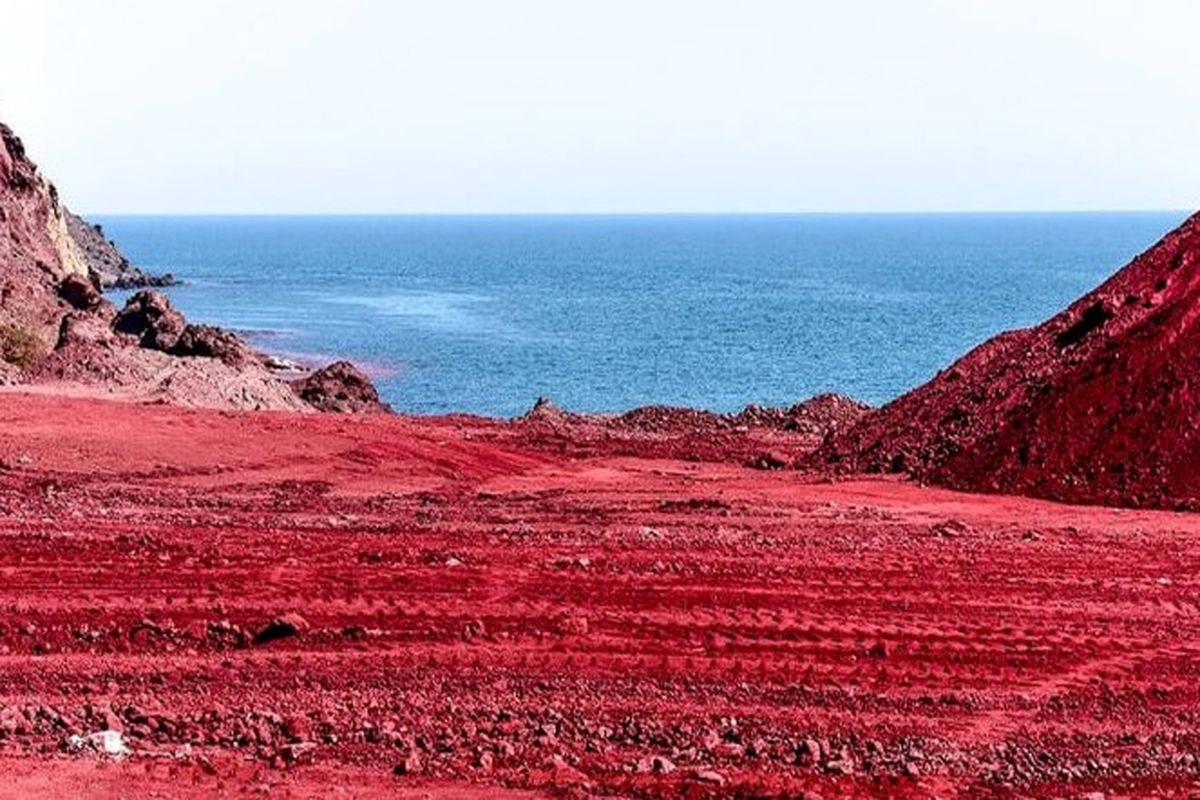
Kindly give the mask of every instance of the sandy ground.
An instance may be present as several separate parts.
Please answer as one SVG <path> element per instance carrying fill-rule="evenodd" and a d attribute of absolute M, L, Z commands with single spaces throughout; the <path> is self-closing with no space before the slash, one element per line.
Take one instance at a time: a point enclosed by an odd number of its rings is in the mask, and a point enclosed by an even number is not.
<path fill-rule="evenodd" d="M 726 463 L 578 452 L 567 455 L 520 427 L 487 421 L 215 412 L 5 393 L 0 410 L 0 797 L 188 797 L 231 796 L 463 797 L 609 794 L 623 796 L 1105 796 L 1185 795 L 1200 775 L 1200 631 L 1197 589 L 1200 516 L 1065 506 L 1009 497 L 965 495 L 887 480 L 820 481 L 794 471 L 766 472 Z M 117 729 L 128 754 L 112 757 L 78 738 Z"/>

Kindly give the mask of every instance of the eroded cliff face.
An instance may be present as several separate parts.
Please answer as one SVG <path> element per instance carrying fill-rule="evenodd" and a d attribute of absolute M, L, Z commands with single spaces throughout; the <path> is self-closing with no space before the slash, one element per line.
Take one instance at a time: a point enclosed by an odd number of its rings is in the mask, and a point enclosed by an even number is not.
<path fill-rule="evenodd" d="M 172 274 L 151 275 L 130 262 L 112 240 L 108 238 L 101 226 L 93 223 L 73 213 L 68 209 L 64 209 L 67 228 L 72 238 L 81 251 L 90 277 L 103 290 L 172 286 L 177 282 Z"/>
<path fill-rule="evenodd" d="M 60 202 L 56 188 L 42 176 L 13 131 L 0 122 L 0 384 L 35 385 L 131 399 L 202 407 L 310 411 L 314 409 L 286 379 L 295 376 L 275 374 L 252 348 L 233 333 L 210 326 L 189 324 L 164 295 L 149 291 L 138 293 L 121 313 L 100 292 L 111 285 L 142 285 L 153 281 L 131 265 L 97 228 L 69 215 Z M 71 233 L 74 226 L 83 244 Z"/>
<path fill-rule="evenodd" d="M 0 122 L 0 265 L 0 323 L 27 329 L 48 347 L 53 343 L 64 307 L 57 297 L 56 286 L 68 275 L 88 275 L 83 253 L 68 232 L 65 216 L 54 186 L 42 176 L 27 156 L 23 143 L 9 127 Z"/>

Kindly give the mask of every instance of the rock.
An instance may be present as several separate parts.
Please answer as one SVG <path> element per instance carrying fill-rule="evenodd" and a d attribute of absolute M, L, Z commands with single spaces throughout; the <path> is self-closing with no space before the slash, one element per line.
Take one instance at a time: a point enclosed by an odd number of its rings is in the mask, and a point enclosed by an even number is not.
<path fill-rule="evenodd" d="M 780 470 L 789 466 L 790 461 L 785 455 L 775 452 L 768 451 L 761 453 L 746 464 L 753 469 L 766 470 Z"/>
<path fill-rule="evenodd" d="M 113 730 L 103 730 L 86 736 L 70 735 L 64 743 L 64 747 L 68 752 L 77 753 L 89 749 L 109 756 L 117 757 L 128 754 L 129 750 L 121 733 Z"/>
<path fill-rule="evenodd" d="M 117 337 L 103 316 L 81 311 L 74 311 L 64 316 L 60 324 L 55 349 L 77 346 L 110 345 L 116 343 Z"/>
<path fill-rule="evenodd" d="M 339 361 L 318 370 L 292 384 L 302 400 L 320 411 L 340 413 L 390 413 L 392 409 L 380 400 L 377 390 L 368 377 L 352 364 L 346 361 Z"/>
<path fill-rule="evenodd" d="M 824 768 L 827 773 L 834 775 L 851 775 L 854 771 L 854 767 L 853 762 L 848 759 L 838 759 L 827 762 Z"/>
<path fill-rule="evenodd" d="M 249 639 L 248 633 L 243 629 L 227 620 L 209 623 L 205 631 L 206 638 L 223 645 L 243 648 L 247 646 Z"/>
<path fill-rule="evenodd" d="M 301 714 L 294 714 L 285 718 L 283 722 L 282 729 L 284 736 L 288 738 L 290 742 L 295 743 L 307 742 L 312 739 L 313 727 L 311 721 L 305 716 Z"/>
<path fill-rule="evenodd" d="M 423 766 L 420 756 L 416 751 L 410 751 L 404 760 L 396 764 L 393 769 L 393 774 L 397 776 L 409 776 L 421 773 Z"/>
<path fill-rule="evenodd" d="M 726 779 L 721 773 L 711 770 L 700 770 L 692 774 L 694 780 L 701 783 L 718 786 L 722 786 L 726 783 Z"/>
<path fill-rule="evenodd" d="M 299 742 L 285 745 L 279 749 L 278 753 L 282 760 L 288 764 L 298 764 L 311 763 L 315 756 L 317 745 L 310 742 Z"/>
<path fill-rule="evenodd" d="M 562 636 L 586 636 L 589 630 L 589 624 L 588 617 L 580 613 L 565 612 L 555 620 L 555 632 Z"/>
<path fill-rule="evenodd" d="M 565 421 L 570 416 L 567 412 L 547 397 L 539 396 L 532 407 L 520 418 L 523 420 L 549 422 L 553 423 Z"/>
<path fill-rule="evenodd" d="M 257 358 L 250 346 L 236 334 L 214 326 L 206 325 L 187 324 L 170 350 L 170 354 L 183 357 L 199 357 L 216 358 L 233 367 L 240 367 L 256 362 Z"/>
<path fill-rule="evenodd" d="M 823 754 L 823 749 L 821 743 L 814 739 L 810 738 L 804 740 L 797 749 L 797 760 L 801 763 L 814 763 L 820 760 Z"/>
<path fill-rule="evenodd" d="M 676 770 L 675 764 L 664 756 L 655 755 L 653 756 L 648 756 L 640 760 L 637 765 L 637 772 L 646 774 L 659 774 L 664 775 L 672 773 Z"/>
<path fill-rule="evenodd" d="M 274 619 L 256 633 L 253 641 L 257 646 L 281 639 L 296 636 L 308 629 L 308 622 L 296 614 L 287 614 Z"/>
<path fill-rule="evenodd" d="M 745 756 L 745 748 L 740 744 L 729 742 L 723 742 L 713 747 L 712 752 L 717 757 L 729 760 L 742 760 Z"/>
<path fill-rule="evenodd" d="M 561 756 L 555 754 L 550 761 L 550 783 L 559 788 L 586 787 L 590 786 L 590 782 L 586 774 L 575 767 L 565 762 Z"/>
<path fill-rule="evenodd" d="M 261 357 L 262 364 L 272 371 L 297 372 L 302 372 L 307 371 L 305 367 L 297 362 L 287 358 L 274 354 L 266 354 Z"/>
<path fill-rule="evenodd" d="M 970 525 L 958 519 L 949 519 L 942 522 L 931 525 L 930 530 L 933 534 L 941 538 L 952 539 L 974 532 Z"/>
<path fill-rule="evenodd" d="M 143 290 L 132 296 L 113 321 L 113 329 L 119 332 L 137 336 L 143 347 L 168 352 L 174 347 L 187 326 L 184 316 L 176 310 L 165 295 L 153 290 Z"/>
<path fill-rule="evenodd" d="M 72 274 L 67 276 L 60 282 L 58 290 L 59 296 L 77 310 L 86 311 L 98 308 L 103 303 L 103 297 L 98 289 L 91 280 L 79 275 Z"/>
<path fill-rule="evenodd" d="M 470 642 L 485 635 L 486 629 L 484 622 L 478 619 L 473 619 L 466 623 L 463 630 L 462 636 L 463 642 Z"/>

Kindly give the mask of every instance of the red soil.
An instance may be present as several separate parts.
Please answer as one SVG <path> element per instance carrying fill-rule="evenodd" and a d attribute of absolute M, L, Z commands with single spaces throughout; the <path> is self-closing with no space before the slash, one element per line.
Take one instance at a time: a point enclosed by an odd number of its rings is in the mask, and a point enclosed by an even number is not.
<path fill-rule="evenodd" d="M 1184 789 L 1197 781 L 1200 650 L 1195 565 L 1200 562 L 1200 516 L 1062 506 L 1036 500 L 961 494 L 878 478 L 827 484 L 797 471 L 754 471 L 737 462 L 640 456 L 635 431 L 620 438 L 620 456 L 603 442 L 564 453 L 543 425 L 476 420 L 216 412 L 4 393 L 0 407 L 0 796 L 206 796 L 275 790 L 282 796 L 492 796 L 504 791 L 638 795 L 1076 795 L 1094 790 L 1138 795 Z M 120 729 L 132 754 L 114 760 L 70 741 L 104 729 Z M 794 446 L 799 433 L 748 431 L 746 449 Z M 273 619 L 282 638 L 254 643 Z"/>
<path fill-rule="evenodd" d="M 1196 215 L 1064 312 L 1035 328 L 1007 333 L 980 346 L 927 384 L 900 398 L 829 443 L 822 455 L 854 470 L 901 471 L 957 488 L 1027 494 L 1069 501 L 1170 508 L 1200 508 L 1200 383 L 1196 378 L 1200 349 L 1200 215 Z"/>

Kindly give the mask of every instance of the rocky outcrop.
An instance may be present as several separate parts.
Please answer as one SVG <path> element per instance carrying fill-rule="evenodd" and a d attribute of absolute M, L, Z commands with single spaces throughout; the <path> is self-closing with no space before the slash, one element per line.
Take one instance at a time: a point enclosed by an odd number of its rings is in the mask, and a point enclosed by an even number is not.
<path fill-rule="evenodd" d="M 103 297 L 100 291 L 90 278 L 72 274 L 63 279 L 58 288 L 59 296 L 75 309 L 88 311 L 100 308 L 104 301 Z"/>
<path fill-rule="evenodd" d="M 98 228 L 70 215 L 61 207 L 54 187 L 41 176 L 12 131 L 0 123 L 0 385 L 19 383 L 63 384 L 120 397 L 184 405 L 240 409 L 309 410 L 385 410 L 368 379 L 348 364 L 338 364 L 318 373 L 299 391 L 274 374 L 244 340 L 232 333 L 212 326 L 190 324 L 165 295 L 148 289 L 135 294 L 120 311 L 102 296 L 103 288 L 156 281 L 130 265 Z"/>
<path fill-rule="evenodd" d="M 146 289 L 130 298 L 121 312 L 74 309 L 63 317 L 54 349 L 26 373 L 32 382 L 63 382 L 92 388 L 115 396 L 187 406 L 250 409 L 307 411 L 312 409 L 284 382 L 275 377 L 240 338 L 213 326 L 190 325 L 164 294 Z"/>
<path fill-rule="evenodd" d="M 118 332 L 135 336 L 143 347 L 164 352 L 170 352 L 188 325 L 182 313 L 175 309 L 166 296 L 154 290 L 143 290 L 131 297 L 113 321 L 113 328 Z"/>
<path fill-rule="evenodd" d="M 243 339 L 231 332 L 215 326 L 188 324 L 169 351 L 173 355 L 184 357 L 215 358 L 230 366 L 237 367 L 246 367 L 252 364 L 268 366 Z"/>
<path fill-rule="evenodd" d="M 300 397 L 310 405 L 321 411 L 344 413 L 387 413 L 392 410 L 380 400 L 377 390 L 368 377 L 352 364 L 346 361 L 339 361 L 316 371 L 293 384 Z"/>
<path fill-rule="evenodd" d="M 22 142 L 8 127 L 0 123 L 0 322 L 26 331 L 40 340 L 48 347 L 53 343 L 63 309 L 57 290 L 61 280 L 70 275 L 87 276 L 87 270 L 82 253 L 69 234 L 56 190 L 39 172 L 27 156 Z"/>
<path fill-rule="evenodd" d="M 179 283 L 172 274 L 152 275 L 135 266 L 123 255 L 114 242 L 106 236 L 101 225 L 91 223 L 68 210 L 64 209 L 67 228 L 83 255 L 90 277 L 102 290 L 117 289 L 128 289 L 171 286 Z"/>
<path fill-rule="evenodd" d="M 1200 361 L 1200 214 L 1192 217 L 1096 289 L 1038 327 L 1003 334 L 975 349 L 932 380 L 831 438 L 820 454 L 823 461 L 851 470 L 902 472 L 957 488 L 1027 494 L 1069 501 L 1157 507 L 1200 507 L 1200 384 L 1195 370 Z"/>

